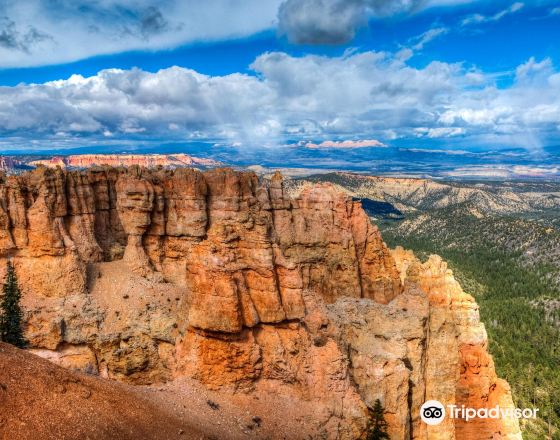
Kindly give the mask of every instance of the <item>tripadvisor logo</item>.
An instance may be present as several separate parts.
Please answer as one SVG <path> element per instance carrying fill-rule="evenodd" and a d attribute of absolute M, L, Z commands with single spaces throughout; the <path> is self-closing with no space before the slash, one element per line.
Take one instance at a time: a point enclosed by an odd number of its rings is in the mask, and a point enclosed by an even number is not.
<path fill-rule="evenodd" d="M 447 415 L 452 419 L 462 419 L 468 422 L 473 419 L 477 418 L 484 419 L 516 418 L 533 419 L 537 417 L 538 408 L 527 408 L 523 409 L 517 408 L 501 408 L 497 405 L 491 408 L 470 408 L 463 406 L 459 407 L 452 404 L 447 405 L 447 411 L 443 404 L 436 400 L 428 400 L 422 406 L 420 410 L 421 419 L 428 425 L 439 425 Z"/>
<path fill-rule="evenodd" d="M 443 405 L 439 401 L 435 400 L 428 400 L 422 405 L 420 413 L 421 418 L 426 424 L 431 425 L 437 425 L 441 423 L 445 417 L 445 409 Z"/>

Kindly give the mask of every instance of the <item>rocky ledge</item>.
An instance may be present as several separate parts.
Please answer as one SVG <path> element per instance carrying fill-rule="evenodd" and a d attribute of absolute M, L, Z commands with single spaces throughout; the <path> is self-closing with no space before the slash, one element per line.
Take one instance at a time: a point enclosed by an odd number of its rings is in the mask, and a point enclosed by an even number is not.
<path fill-rule="evenodd" d="M 318 438 L 360 438 L 367 427 L 368 411 L 379 398 L 383 404 L 392 439 L 521 438 L 516 420 L 470 423 L 448 420 L 438 426 L 426 426 L 419 418 L 419 406 L 427 399 L 476 407 L 512 406 L 508 384 L 497 378 L 487 347 L 487 337 L 474 299 L 462 291 L 444 262 L 434 255 L 424 264 L 402 248 L 390 252 L 359 204 L 326 184 L 307 188 L 293 199 L 284 192 L 282 177 L 277 173 L 270 181 L 260 181 L 255 174 L 222 168 L 203 172 L 191 169 L 157 170 L 94 167 L 84 172 L 42 168 L 19 176 L 0 176 L 0 272 L 9 257 L 14 262 L 22 290 L 30 350 L 65 367 L 135 384 L 166 382 L 185 375 L 226 393 L 275 393 L 315 404 L 317 416 L 307 422 L 315 425 Z"/>

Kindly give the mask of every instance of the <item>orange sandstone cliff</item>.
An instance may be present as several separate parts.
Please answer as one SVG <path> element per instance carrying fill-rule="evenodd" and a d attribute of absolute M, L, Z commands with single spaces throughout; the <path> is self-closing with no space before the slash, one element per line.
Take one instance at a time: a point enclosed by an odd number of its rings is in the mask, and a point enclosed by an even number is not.
<path fill-rule="evenodd" d="M 18 176 L 0 176 L 0 272 L 11 257 L 21 285 L 26 316 L 26 334 L 32 352 L 69 368 L 135 384 L 163 382 L 186 376 L 225 393 L 275 393 L 314 405 L 313 423 L 317 438 L 350 439 L 363 437 L 369 413 L 377 398 L 382 400 L 392 439 L 519 439 L 520 435 L 516 420 L 462 422 L 449 420 L 436 427 L 428 427 L 419 419 L 419 407 L 427 399 L 479 407 L 512 404 L 508 384 L 497 378 L 487 348 L 486 334 L 473 298 L 463 292 L 444 263 L 436 256 L 422 264 L 410 253 L 399 248 L 391 253 L 359 204 L 326 184 L 308 188 L 295 198 L 286 196 L 280 174 L 261 182 L 255 174 L 222 169 L 201 172 L 192 169 L 154 170 L 133 167 L 127 169 L 99 168 L 72 172 L 43 168 Z"/>

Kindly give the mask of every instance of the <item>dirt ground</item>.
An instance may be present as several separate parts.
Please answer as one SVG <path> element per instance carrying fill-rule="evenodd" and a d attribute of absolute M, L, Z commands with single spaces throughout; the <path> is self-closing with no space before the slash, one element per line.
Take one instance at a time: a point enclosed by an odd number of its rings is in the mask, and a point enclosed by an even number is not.
<path fill-rule="evenodd" d="M 310 403 L 275 393 L 262 388 L 251 394 L 211 391 L 192 379 L 182 378 L 162 386 L 137 387 L 136 392 L 146 397 L 161 409 L 183 421 L 187 425 L 205 434 L 209 438 L 215 440 L 262 439 L 287 440 L 314 439 L 313 432 L 309 427 L 313 425 L 312 420 L 317 418 L 315 406 Z"/>
<path fill-rule="evenodd" d="M 208 390 L 195 380 L 183 378 L 161 386 L 132 386 L 92 376 L 71 372 L 28 352 L 0 343 L 0 440 L 17 440 L 122 439 L 191 439 L 202 440 L 273 439 L 283 440 L 310 439 L 314 436 L 308 427 L 316 410 L 311 404 L 260 389 L 255 393 L 229 393 Z"/>

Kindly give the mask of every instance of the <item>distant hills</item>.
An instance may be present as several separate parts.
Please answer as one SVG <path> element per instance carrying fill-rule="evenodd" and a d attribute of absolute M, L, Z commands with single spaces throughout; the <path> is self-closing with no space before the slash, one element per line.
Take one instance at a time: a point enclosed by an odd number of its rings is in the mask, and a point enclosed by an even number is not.
<path fill-rule="evenodd" d="M 307 185 L 319 182 L 330 182 L 341 190 L 352 196 L 363 200 L 363 206 L 375 217 L 375 207 L 380 208 L 379 216 L 383 218 L 385 213 L 396 214 L 444 208 L 457 205 L 468 205 L 475 215 L 483 215 L 487 213 L 520 213 L 547 209 L 560 208 L 560 183 L 551 182 L 511 181 L 497 183 L 489 181 L 438 181 L 429 179 L 381 177 L 342 172 L 312 175 L 290 181 L 290 190 L 297 192 Z"/>

